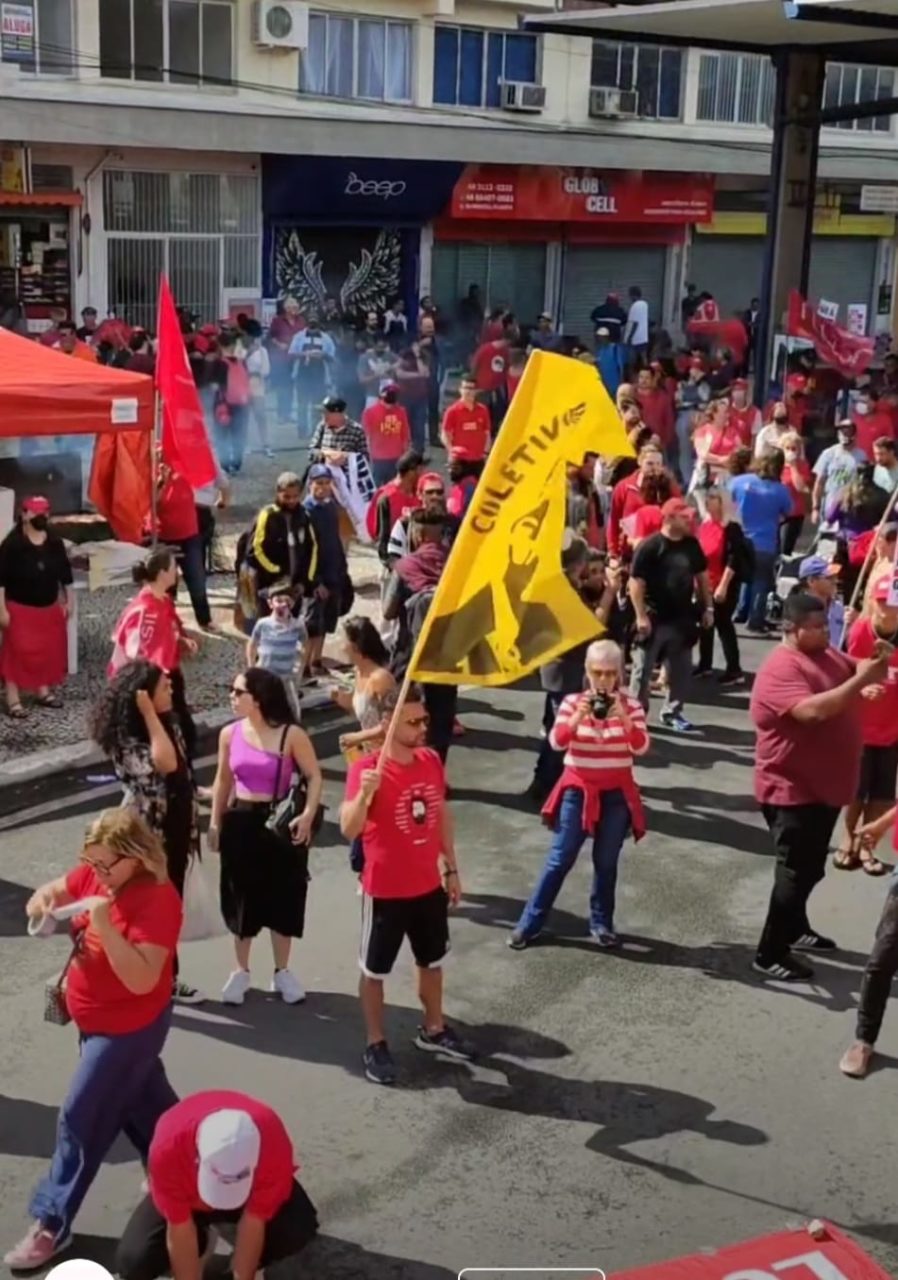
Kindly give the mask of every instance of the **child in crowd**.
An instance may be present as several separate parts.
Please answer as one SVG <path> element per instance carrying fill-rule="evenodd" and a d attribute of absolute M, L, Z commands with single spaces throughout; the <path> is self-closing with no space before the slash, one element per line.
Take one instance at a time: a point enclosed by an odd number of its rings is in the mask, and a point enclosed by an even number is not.
<path fill-rule="evenodd" d="M 297 722 L 301 719 L 301 694 L 297 686 L 297 671 L 302 669 L 303 653 L 308 637 L 306 626 L 302 618 L 294 617 L 295 590 L 285 578 L 275 583 L 264 593 L 271 610 L 271 615 L 257 619 L 247 645 L 246 658 L 248 666 L 259 666 L 280 677 L 284 684 L 289 704 Z"/>

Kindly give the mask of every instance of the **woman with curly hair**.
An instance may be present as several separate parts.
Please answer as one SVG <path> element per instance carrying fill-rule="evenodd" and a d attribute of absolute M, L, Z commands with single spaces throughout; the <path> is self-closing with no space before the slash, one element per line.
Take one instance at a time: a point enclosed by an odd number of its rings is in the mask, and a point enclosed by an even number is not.
<path fill-rule="evenodd" d="M 200 849 L 195 793 L 185 743 L 177 716 L 172 711 L 172 682 L 162 668 L 142 658 L 125 664 L 107 685 L 92 717 L 91 736 L 109 758 L 124 788 L 123 804 L 139 813 L 163 843 L 171 882 L 182 897 L 188 862 Z M 177 980 L 177 959 L 172 997 L 181 1003 L 200 1004 L 205 996 L 187 984 Z"/>

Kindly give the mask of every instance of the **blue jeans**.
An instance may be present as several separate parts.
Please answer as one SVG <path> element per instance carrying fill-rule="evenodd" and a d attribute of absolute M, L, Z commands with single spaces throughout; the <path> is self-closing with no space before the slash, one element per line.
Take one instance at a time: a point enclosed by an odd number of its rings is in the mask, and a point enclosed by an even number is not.
<path fill-rule="evenodd" d="M 680 410 L 676 422 L 676 430 L 679 460 L 678 468 L 684 488 L 688 488 L 695 462 L 696 455 L 691 436 L 694 414 L 692 410 Z"/>
<path fill-rule="evenodd" d="M 371 466 L 372 474 L 375 485 L 379 488 L 387 484 L 394 479 L 397 473 L 396 468 L 396 460 L 375 460 L 371 459 Z"/>
<path fill-rule="evenodd" d="M 92 1034 L 80 1036 L 80 1060 L 59 1113 L 56 1147 L 49 1170 L 32 1195 L 29 1211 L 32 1217 L 61 1238 L 68 1234 L 75 1217 L 101 1165 L 120 1133 L 127 1135 L 145 1166 L 153 1133 L 159 1118 L 179 1100 L 168 1080 L 160 1056 L 172 1021 L 170 1004 L 154 1022 L 138 1031 L 112 1036 Z"/>
<path fill-rule="evenodd" d="M 541 931 L 567 875 L 575 863 L 587 835 L 582 826 L 583 794 L 578 788 L 567 788 L 562 798 L 555 835 L 540 877 L 518 921 L 517 929 L 527 937 L 533 937 Z M 613 931 L 618 863 L 624 840 L 630 829 L 631 819 L 628 805 L 621 790 L 602 792 L 600 820 L 593 836 L 592 852 L 594 871 L 589 907 L 590 932 Z"/>
<path fill-rule="evenodd" d="M 179 542 L 181 552 L 180 563 L 181 573 L 189 594 L 198 626 L 207 627 L 211 621 L 211 613 L 207 595 L 205 561 L 205 549 L 202 535 L 198 533 L 190 538 L 184 539 Z"/>
<path fill-rule="evenodd" d="M 221 467 L 225 472 L 235 472 L 240 470 L 243 461 L 246 445 L 249 411 L 248 406 L 230 405 L 231 421 L 226 425 L 215 422 L 215 445 Z"/>
<path fill-rule="evenodd" d="M 765 626 L 767 599 L 775 584 L 775 569 L 777 558 L 776 552 L 760 551 L 755 547 L 755 565 L 754 574 L 749 588 L 748 625 L 753 629 L 760 630 Z"/>

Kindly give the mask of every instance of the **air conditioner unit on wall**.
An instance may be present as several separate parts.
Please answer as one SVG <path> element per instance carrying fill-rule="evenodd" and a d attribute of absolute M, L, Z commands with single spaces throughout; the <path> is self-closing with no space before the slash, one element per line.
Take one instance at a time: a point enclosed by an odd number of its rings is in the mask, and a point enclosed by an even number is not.
<path fill-rule="evenodd" d="M 639 96 L 637 90 L 623 90 L 608 88 L 594 88 L 590 90 L 589 114 L 591 118 L 634 119 L 639 117 Z"/>
<path fill-rule="evenodd" d="M 511 81 L 502 81 L 500 85 L 501 93 L 501 105 L 504 110 L 517 112 L 538 113 L 545 109 L 546 91 L 544 86 L 530 83 Z"/>
<path fill-rule="evenodd" d="M 257 47 L 272 50 L 304 50 L 308 48 L 309 25 L 309 6 L 301 0 L 254 0 L 252 11 L 252 40 Z"/>

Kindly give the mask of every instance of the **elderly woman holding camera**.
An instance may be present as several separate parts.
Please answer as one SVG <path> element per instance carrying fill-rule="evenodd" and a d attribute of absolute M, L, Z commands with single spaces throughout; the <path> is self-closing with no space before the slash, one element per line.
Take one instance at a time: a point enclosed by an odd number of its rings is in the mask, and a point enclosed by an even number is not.
<path fill-rule="evenodd" d="M 607 949 L 619 946 L 614 930 L 615 895 L 618 863 L 624 840 L 631 830 L 637 841 L 646 831 L 640 795 L 633 776 L 633 758 L 644 754 L 650 745 L 643 706 L 621 688 L 622 654 L 618 645 L 607 639 L 590 644 L 585 661 L 586 691 L 565 697 L 548 739 L 553 749 L 565 753 L 563 773 L 542 811 L 556 832 L 541 875 L 507 944 L 514 950 L 523 950 L 538 937 L 557 896 L 586 839 L 591 836 L 594 873 L 589 908 L 589 934 L 598 946 Z"/>

